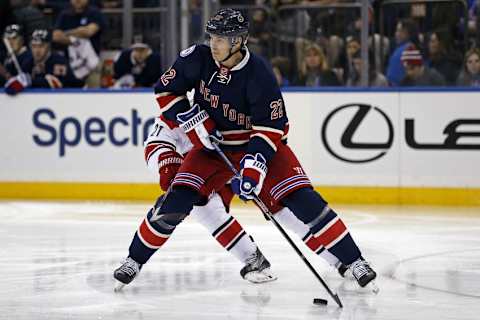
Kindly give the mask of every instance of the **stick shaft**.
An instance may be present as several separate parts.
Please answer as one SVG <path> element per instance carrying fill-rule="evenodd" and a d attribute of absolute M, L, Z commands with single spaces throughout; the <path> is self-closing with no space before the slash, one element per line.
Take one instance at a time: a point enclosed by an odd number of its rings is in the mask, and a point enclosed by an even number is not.
<path fill-rule="evenodd" d="M 4 36 L 3 41 L 12 60 L 16 69 L 17 73 L 18 74 L 23 73 L 16 56 L 8 40 L 7 40 Z"/>
<path fill-rule="evenodd" d="M 258 196 L 254 194 L 254 201 L 260 209 L 272 222 L 280 232 L 297 254 L 307 266 L 314 275 L 319 281 L 327 292 L 338 305 L 341 309 L 343 306 L 338 296 L 338 295 L 333 293 L 326 283 L 296 245 L 283 228 L 276 220 L 273 215 L 265 204 Z M 212 143 L 215 149 L 218 154 L 229 168 L 233 172 L 236 177 L 240 177 L 239 173 L 228 158 L 220 148 L 217 143 Z"/>

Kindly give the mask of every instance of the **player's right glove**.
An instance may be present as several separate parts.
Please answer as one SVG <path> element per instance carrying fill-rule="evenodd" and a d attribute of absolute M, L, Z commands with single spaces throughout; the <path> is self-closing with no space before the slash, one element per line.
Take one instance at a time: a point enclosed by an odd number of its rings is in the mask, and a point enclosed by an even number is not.
<path fill-rule="evenodd" d="M 4 86 L 5 88 L 5 92 L 10 95 L 14 95 L 22 91 L 26 88 L 30 86 L 31 86 L 31 77 L 29 74 L 23 73 L 18 74 L 18 75 L 11 78 L 6 82 Z"/>
<path fill-rule="evenodd" d="M 241 199 L 245 201 L 254 199 L 254 194 L 258 196 L 262 188 L 264 179 L 265 179 L 267 172 L 266 158 L 260 153 L 256 153 L 256 155 L 246 154 L 242 159 L 240 164 L 241 166 L 240 177 L 233 178 L 231 183 L 233 192 L 238 195 Z"/>
<path fill-rule="evenodd" d="M 159 173 L 160 177 L 159 183 L 162 190 L 167 191 L 178 170 L 183 162 L 183 158 L 180 154 L 175 151 L 168 151 L 160 154 L 158 158 L 159 169 Z"/>
<path fill-rule="evenodd" d="M 200 148 L 204 147 L 209 150 L 215 150 L 210 139 L 210 136 L 214 135 L 216 140 L 222 140 L 223 138 L 220 132 L 215 129 L 215 124 L 208 114 L 205 110 L 200 110 L 200 105 L 196 104 L 188 111 L 177 114 L 177 119 L 180 124 L 180 126 L 187 135 L 195 148 Z"/>

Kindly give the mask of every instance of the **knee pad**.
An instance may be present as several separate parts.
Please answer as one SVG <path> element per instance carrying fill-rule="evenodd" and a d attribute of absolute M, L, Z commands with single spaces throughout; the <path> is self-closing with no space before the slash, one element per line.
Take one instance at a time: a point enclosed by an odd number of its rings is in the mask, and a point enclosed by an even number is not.
<path fill-rule="evenodd" d="M 315 221 L 322 218 L 322 214 L 326 215 L 325 211 L 330 211 L 324 209 L 328 208 L 327 203 L 317 192 L 310 188 L 302 188 L 288 195 L 283 199 L 282 198 L 282 203 L 292 211 L 294 215 L 304 223 L 311 227 L 312 224 L 316 224 Z"/>
<path fill-rule="evenodd" d="M 172 214 L 170 213 L 188 215 L 191 211 L 194 205 L 201 200 L 201 195 L 194 189 L 183 186 L 178 186 L 172 188 L 165 196 L 165 198 L 161 201 L 157 200 L 157 204 L 161 202 L 161 206 L 157 208 L 161 214 Z"/>
<path fill-rule="evenodd" d="M 163 234 L 170 234 L 176 227 L 179 224 L 189 215 L 181 213 L 159 213 L 158 208 L 152 207 L 147 215 L 147 219 L 151 227 L 157 231 Z"/>
<path fill-rule="evenodd" d="M 151 223 L 159 226 L 161 229 L 172 230 L 188 216 L 193 207 L 194 203 L 199 201 L 200 197 L 197 191 L 187 187 L 176 187 L 171 189 L 171 191 L 159 197 L 151 211 L 148 215 L 148 218 Z"/>

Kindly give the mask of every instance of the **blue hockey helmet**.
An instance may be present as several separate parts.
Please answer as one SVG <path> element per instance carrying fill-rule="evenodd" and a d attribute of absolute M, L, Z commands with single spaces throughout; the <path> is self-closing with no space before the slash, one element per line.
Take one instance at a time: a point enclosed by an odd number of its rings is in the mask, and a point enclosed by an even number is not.
<path fill-rule="evenodd" d="M 51 35 L 49 31 L 45 29 L 37 29 L 33 31 L 31 38 L 31 43 L 34 44 L 50 43 L 51 41 Z"/>
<path fill-rule="evenodd" d="M 249 24 L 247 20 L 242 14 L 241 12 L 230 8 L 221 9 L 207 21 L 205 29 L 207 34 L 211 34 L 215 35 L 228 37 L 247 36 L 248 32 Z"/>
<path fill-rule="evenodd" d="M 20 25 L 16 24 L 11 24 L 6 27 L 4 31 L 4 38 L 9 38 L 7 39 L 15 38 L 21 36 L 23 36 L 22 29 L 22 28 Z"/>

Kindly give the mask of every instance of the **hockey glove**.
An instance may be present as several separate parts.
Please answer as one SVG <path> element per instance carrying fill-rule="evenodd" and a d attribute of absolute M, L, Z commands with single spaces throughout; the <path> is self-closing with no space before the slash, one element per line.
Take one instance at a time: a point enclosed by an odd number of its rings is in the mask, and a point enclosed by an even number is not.
<path fill-rule="evenodd" d="M 161 153 L 158 158 L 159 170 L 160 179 L 159 182 L 160 186 L 163 191 L 167 191 L 171 183 L 175 176 L 183 161 L 183 157 L 178 153 L 174 151 L 166 151 L 168 152 Z"/>
<path fill-rule="evenodd" d="M 266 159 L 264 157 L 261 153 L 257 153 L 255 156 L 248 154 L 243 157 L 240 164 L 241 166 L 240 177 L 232 178 L 232 189 L 235 194 L 239 195 L 240 199 L 245 201 L 253 199 L 256 194 L 258 196 L 262 188 L 264 179 L 265 179 L 267 171 Z"/>
<path fill-rule="evenodd" d="M 31 76 L 25 73 L 21 73 L 16 76 L 9 79 L 5 84 L 5 92 L 10 95 L 14 95 L 22 91 L 26 88 L 30 86 L 31 86 Z"/>
<path fill-rule="evenodd" d="M 177 119 L 180 124 L 180 126 L 187 135 L 195 148 L 200 148 L 204 147 L 209 150 L 215 150 L 210 139 L 210 135 L 214 135 L 218 140 L 222 140 L 222 136 L 219 131 L 215 129 L 215 125 L 214 121 L 210 118 L 208 114 L 205 110 L 200 110 L 199 104 L 195 104 L 192 108 L 185 112 L 177 114 Z"/>

